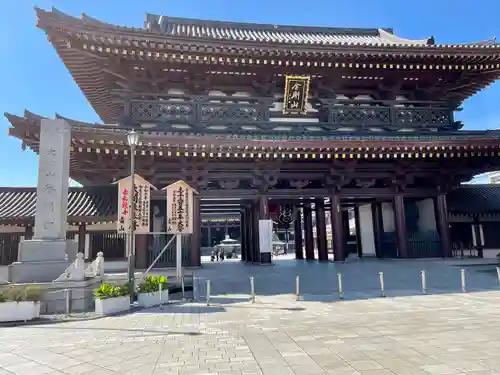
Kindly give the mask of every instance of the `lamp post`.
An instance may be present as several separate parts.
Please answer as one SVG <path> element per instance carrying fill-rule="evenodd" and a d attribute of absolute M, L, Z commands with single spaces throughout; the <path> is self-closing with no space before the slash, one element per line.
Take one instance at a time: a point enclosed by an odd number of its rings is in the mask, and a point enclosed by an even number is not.
<path fill-rule="evenodd" d="M 127 135 L 127 142 L 130 148 L 130 164 L 131 186 L 131 199 L 129 200 L 130 208 L 129 210 L 130 214 L 130 221 L 128 261 L 128 279 L 131 290 L 130 297 L 130 302 L 133 303 L 135 286 L 135 222 L 135 149 L 139 141 L 139 137 L 138 133 L 132 130 Z"/>

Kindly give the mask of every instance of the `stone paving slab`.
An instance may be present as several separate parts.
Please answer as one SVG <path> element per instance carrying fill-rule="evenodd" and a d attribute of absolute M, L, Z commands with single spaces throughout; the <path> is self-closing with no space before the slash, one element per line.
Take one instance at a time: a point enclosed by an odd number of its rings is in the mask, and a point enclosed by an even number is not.
<path fill-rule="evenodd" d="M 460 269 L 443 262 L 383 262 L 370 261 L 340 265 L 292 262 L 269 267 L 250 267 L 240 264 L 206 266 L 198 275 L 212 280 L 215 294 L 210 307 L 200 302 L 167 305 L 163 310 L 158 308 L 135 311 L 127 315 L 54 324 L 0 328 L 0 374 L 33 375 L 105 375 L 118 374 L 157 375 L 161 374 L 190 375 L 214 374 L 227 375 L 288 375 L 340 374 L 345 375 L 379 375 L 388 374 L 413 375 L 500 374 L 500 294 L 495 277 L 468 269 L 467 276 L 484 292 L 460 293 L 456 275 Z M 418 274 L 423 265 L 432 273 L 436 285 L 441 285 L 440 294 L 419 296 Z M 378 298 L 378 288 L 372 286 L 372 274 L 381 269 L 394 276 L 387 291 L 388 298 Z M 340 301 L 331 290 L 340 266 L 346 275 L 347 282 L 345 293 L 353 298 Z M 300 274 L 304 284 L 304 294 L 298 302 L 292 292 L 296 274 Z M 256 302 L 251 304 L 247 290 L 249 274 L 256 277 Z M 447 287 L 458 293 L 443 294 Z"/>
<path fill-rule="evenodd" d="M 297 374 L 301 375 L 330 374 L 398 374 L 402 375 L 421 374 L 445 375 L 466 374 L 500 374 L 500 292 L 482 292 L 446 295 L 402 297 L 340 302 L 296 301 L 293 295 L 258 296 L 256 303 L 240 302 L 218 303 L 208 307 L 199 302 L 138 311 L 129 315 L 86 321 L 63 323 L 56 325 L 4 328 L 0 330 L 0 375 L 9 374 L 29 375 L 46 374 L 54 375 L 153 374 L 199 375 L 204 374 Z"/>

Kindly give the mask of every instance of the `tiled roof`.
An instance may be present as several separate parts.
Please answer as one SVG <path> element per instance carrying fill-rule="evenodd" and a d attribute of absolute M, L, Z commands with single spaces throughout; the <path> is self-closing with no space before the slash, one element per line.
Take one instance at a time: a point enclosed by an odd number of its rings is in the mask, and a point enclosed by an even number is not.
<path fill-rule="evenodd" d="M 103 222 L 116 220 L 117 210 L 117 186 L 111 185 L 112 186 L 77 188 L 70 188 L 68 198 L 68 222 Z M 37 194 L 35 188 L 16 188 L 2 187 L 0 190 L 0 222 L 4 222 L 25 221 L 34 219 L 36 208 L 36 202 Z"/>
<path fill-rule="evenodd" d="M 470 185 L 462 186 L 448 194 L 447 199 L 448 211 L 453 214 L 464 214 L 468 215 L 481 214 L 500 214 L 500 184 L 490 184 L 486 185 Z"/>
<path fill-rule="evenodd" d="M 293 26 L 262 24 L 215 21 L 181 18 L 147 14 L 145 26 L 150 32 L 159 32 L 174 37 L 194 37 L 224 40 L 247 41 L 274 43 L 309 44 L 333 45 L 342 44 L 367 44 L 371 45 L 384 44 L 425 45 L 432 44 L 432 38 L 420 40 L 411 40 L 399 37 L 393 34 L 391 29 L 343 28 Z"/>
<path fill-rule="evenodd" d="M 105 185 L 107 186 L 87 187 L 77 187 L 69 189 L 68 202 L 68 223 L 72 224 L 79 223 L 88 223 L 111 222 L 117 220 L 117 185 Z M 13 224 L 25 224 L 33 221 L 35 217 L 36 207 L 36 188 L 32 187 L 0 187 L 0 225 Z M 239 215 L 232 212 L 224 213 L 202 212 L 202 222 L 222 222 L 228 220 L 239 220 Z"/>

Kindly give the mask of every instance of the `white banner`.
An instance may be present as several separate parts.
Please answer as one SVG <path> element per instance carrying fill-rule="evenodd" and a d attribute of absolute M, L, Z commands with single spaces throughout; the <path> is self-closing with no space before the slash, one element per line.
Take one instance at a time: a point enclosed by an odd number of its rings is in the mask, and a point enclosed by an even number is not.
<path fill-rule="evenodd" d="M 272 253 L 273 228 L 273 224 L 272 220 L 266 219 L 264 220 L 259 220 L 259 243 L 260 253 Z"/>
<path fill-rule="evenodd" d="M 193 234 L 193 203 L 195 190 L 183 181 L 178 181 L 166 187 L 167 203 L 167 234 Z"/>
<path fill-rule="evenodd" d="M 131 228 L 131 218 L 130 205 L 132 201 L 134 202 L 135 214 L 135 234 L 142 234 L 150 232 L 150 190 L 152 185 L 141 177 L 135 174 L 134 181 L 134 194 L 131 190 L 132 186 L 131 176 L 130 176 L 118 181 L 118 212 L 117 231 L 120 233 L 129 233 Z"/>

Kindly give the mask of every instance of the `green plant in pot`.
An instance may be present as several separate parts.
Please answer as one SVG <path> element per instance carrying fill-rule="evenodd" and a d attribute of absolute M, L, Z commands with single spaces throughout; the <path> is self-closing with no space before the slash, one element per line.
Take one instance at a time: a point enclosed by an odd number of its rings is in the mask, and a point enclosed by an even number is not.
<path fill-rule="evenodd" d="M 44 287 L 29 285 L 31 286 L 22 286 L 13 286 L 7 289 L 0 292 L 0 302 L 21 302 L 25 301 L 34 302 L 39 302 L 43 297 L 46 291 Z"/>
<path fill-rule="evenodd" d="M 152 275 L 150 276 L 146 276 L 140 283 L 138 288 L 138 292 L 141 293 L 151 293 L 158 292 L 160 289 L 160 284 L 163 291 L 167 289 L 167 278 L 168 277 L 159 275 L 157 276 Z"/>
<path fill-rule="evenodd" d="M 94 290 L 94 297 L 97 299 L 106 299 L 119 297 L 123 296 L 130 295 L 130 289 L 127 284 L 121 285 L 116 286 L 109 283 L 102 283 L 98 288 Z"/>

